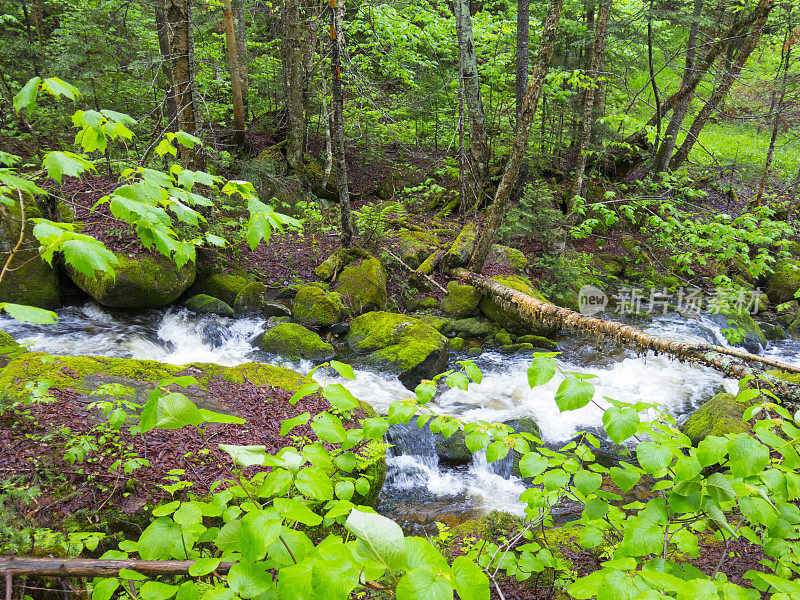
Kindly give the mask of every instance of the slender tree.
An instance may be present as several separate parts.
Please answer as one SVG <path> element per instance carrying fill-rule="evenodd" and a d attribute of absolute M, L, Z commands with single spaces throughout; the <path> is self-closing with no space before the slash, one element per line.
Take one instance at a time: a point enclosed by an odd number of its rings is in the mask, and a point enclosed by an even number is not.
<path fill-rule="evenodd" d="M 288 133 L 287 162 L 292 169 L 300 170 L 303 165 L 303 145 L 305 134 L 305 125 L 303 99 L 303 80 L 302 57 L 303 36 L 300 0 L 286 0 L 284 4 L 283 19 L 283 65 L 286 82 L 286 92 L 289 128 Z"/>
<path fill-rule="evenodd" d="M 344 0 L 329 0 L 330 20 L 332 91 L 333 126 L 332 128 L 334 155 L 336 166 L 336 178 L 339 201 L 341 230 L 340 241 L 341 246 L 345 248 L 350 247 L 353 235 L 346 160 L 345 153 L 342 76 L 341 61 L 342 49 L 344 45 L 343 37 Z"/>
<path fill-rule="evenodd" d="M 165 82 L 165 98 L 167 125 L 168 131 L 175 131 L 177 128 L 177 107 L 172 76 L 172 59 L 170 53 L 169 31 L 167 26 L 164 0 L 155 0 L 154 4 L 155 20 L 157 29 L 159 48 L 161 56 L 161 67 Z"/>
<path fill-rule="evenodd" d="M 489 149 L 485 123 L 485 118 L 480 90 L 480 85 L 473 34 L 469 0 L 455 0 L 455 13 L 458 42 L 459 67 L 464 87 L 464 97 L 470 123 L 470 145 L 471 164 L 476 182 L 475 190 L 478 194 L 478 189 L 488 180 L 489 164 Z"/>
<path fill-rule="evenodd" d="M 235 28 L 239 70 L 239 76 L 242 92 L 242 100 L 244 116 L 244 121 L 247 122 L 249 117 L 249 71 L 248 69 L 249 59 L 247 47 L 247 26 L 245 12 L 245 0 L 234 0 L 232 5 L 235 22 Z"/>
<path fill-rule="evenodd" d="M 589 142 L 592 126 L 592 114 L 594 106 L 595 93 L 598 86 L 599 69 L 606 42 L 606 30 L 611 10 L 612 0 L 601 0 L 598 15 L 595 21 L 594 43 L 591 52 L 589 75 L 590 81 L 585 93 L 582 115 L 581 128 L 578 146 L 578 154 L 574 180 L 567 194 L 568 209 L 572 208 L 574 196 L 581 194 L 585 169 L 587 163 Z"/>
<path fill-rule="evenodd" d="M 230 0 L 224 0 L 223 7 L 223 17 L 226 42 L 226 50 L 231 83 L 232 101 L 234 117 L 234 142 L 238 145 L 244 144 L 245 136 L 245 125 L 243 96 L 238 59 L 238 50 L 234 25 L 234 18 Z"/>
<path fill-rule="evenodd" d="M 496 234 L 504 217 L 508 202 L 517 183 L 520 166 L 526 150 L 537 105 L 542 92 L 552 56 L 556 34 L 564 0 L 550 0 L 548 7 L 537 57 L 520 112 L 511 154 L 498 187 L 488 220 L 475 247 L 470 263 L 471 269 L 477 273 L 481 272 Z"/>

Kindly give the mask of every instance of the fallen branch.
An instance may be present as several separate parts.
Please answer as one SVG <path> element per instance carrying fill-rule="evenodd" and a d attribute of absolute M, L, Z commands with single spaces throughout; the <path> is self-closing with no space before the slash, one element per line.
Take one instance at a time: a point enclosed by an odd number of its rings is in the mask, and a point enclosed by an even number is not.
<path fill-rule="evenodd" d="M 755 369 L 750 363 L 771 367 L 789 373 L 800 373 L 800 368 L 743 351 L 710 344 L 680 342 L 659 337 L 624 324 L 583 315 L 575 311 L 545 302 L 462 268 L 449 270 L 449 274 L 480 289 L 525 320 L 541 324 L 558 324 L 569 330 L 610 338 L 617 342 L 631 345 L 639 350 L 672 355 L 680 360 L 704 365 L 715 369 L 730 377 L 741 378 L 749 375 L 758 376 L 767 383 L 773 393 L 786 400 L 796 403 L 800 402 L 800 386 L 784 381 L 764 372 L 763 368 Z"/>
<path fill-rule="evenodd" d="M 117 576 L 122 569 L 129 569 L 143 574 L 154 575 L 186 575 L 195 561 L 164 561 L 81 559 L 35 558 L 12 556 L 1 556 L 0 561 L 0 572 L 12 575 L 26 575 L 72 577 L 104 577 Z M 231 562 L 221 562 L 215 571 L 222 573 L 227 573 L 235 563 Z"/>
<path fill-rule="evenodd" d="M 423 277 L 433 285 L 441 291 L 446 294 L 447 290 L 443 287 L 430 276 L 420 271 L 415 270 L 388 249 L 383 250 L 388 254 L 409 271 L 414 274 Z"/>

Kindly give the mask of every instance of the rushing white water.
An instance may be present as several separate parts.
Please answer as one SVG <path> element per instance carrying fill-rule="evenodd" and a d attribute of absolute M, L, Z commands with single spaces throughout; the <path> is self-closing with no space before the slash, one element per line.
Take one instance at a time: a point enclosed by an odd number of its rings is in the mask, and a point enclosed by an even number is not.
<path fill-rule="evenodd" d="M 733 391 L 737 384 L 708 368 L 677 362 L 663 356 L 641 356 L 613 344 L 565 334 L 559 341 L 558 365 L 563 372 L 576 371 L 595 375 L 595 403 L 574 411 L 559 413 L 553 396 L 564 375 L 560 373 L 546 384 L 531 390 L 526 379 L 531 356 L 524 354 L 510 356 L 488 351 L 475 360 L 483 373 L 482 383 L 471 385 L 469 391 L 441 388 L 441 393 L 430 405 L 433 412 L 454 415 L 468 421 L 501 421 L 532 416 L 541 428 L 543 440 L 554 443 L 570 439 L 579 429 L 599 428 L 606 397 L 629 402 L 656 402 L 680 418 L 721 389 Z M 249 318 L 232 319 L 211 315 L 196 315 L 184 309 L 136 312 L 108 310 L 91 303 L 61 310 L 57 326 L 22 325 L 8 318 L 0 319 L 0 327 L 17 339 L 29 342 L 31 349 L 54 354 L 99 355 L 156 360 L 169 363 L 212 362 L 227 366 L 253 361 L 284 364 L 253 347 L 252 340 L 269 325 L 265 320 Z M 404 432 L 405 440 L 389 452 L 389 470 L 382 503 L 393 516 L 415 511 L 409 506 L 432 504 L 438 521 L 445 506 L 455 503 L 460 511 L 478 514 L 495 509 L 521 513 L 522 507 L 518 500 L 524 483 L 487 463 L 483 454 L 475 455 L 468 466 L 441 466 L 428 431 L 427 435 L 415 429 Z M 343 383 L 352 393 L 385 414 L 391 402 L 412 395 L 394 375 L 356 364 L 356 380 L 343 380 L 334 373 L 318 370 L 314 376 L 321 381 Z M 711 318 L 688 319 L 672 314 L 636 324 L 649 332 L 681 341 L 727 344 L 719 326 Z M 767 354 L 800 365 L 800 343 L 788 341 L 767 349 Z M 307 373 L 313 365 L 305 362 L 286 365 Z"/>

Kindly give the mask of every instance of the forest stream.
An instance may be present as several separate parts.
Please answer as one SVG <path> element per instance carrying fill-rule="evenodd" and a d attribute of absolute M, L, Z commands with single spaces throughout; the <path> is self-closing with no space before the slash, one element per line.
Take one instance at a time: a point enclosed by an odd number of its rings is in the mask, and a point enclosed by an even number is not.
<path fill-rule="evenodd" d="M 609 342 L 563 333 L 557 336 L 560 367 L 564 370 L 595 374 L 596 403 L 567 413 L 559 413 L 553 397 L 562 377 L 558 375 L 546 385 L 530 390 L 526 374 L 531 359 L 527 352 L 514 355 L 486 352 L 474 359 L 484 375 L 481 384 L 471 384 L 468 392 L 451 388 L 436 398 L 432 410 L 472 421 L 507 422 L 530 417 L 538 423 L 544 443 L 557 445 L 585 429 L 602 437 L 602 411 L 607 405 L 602 398 L 660 403 L 680 421 L 701 403 L 720 391 L 735 392 L 738 383 L 711 369 L 675 361 L 664 356 L 642 355 Z M 152 310 L 144 312 L 114 311 L 89 303 L 61 310 L 57 326 L 34 326 L 3 318 L 0 327 L 20 341 L 28 340 L 31 349 L 52 354 L 93 355 L 154 360 L 168 363 L 213 362 L 227 367 L 251 361 L 287 366 L 306 374 L 313 366 L 311 362 L 288 363 L 254 348 L 250 341 L 269 325 L 265 319 L 197 315 L 184 309 Z M 394 426 L 386 436 L 389 442 L 387 479 L 379 499 L 378 509 L 410 530 L 430 531 L 435 521 L 453 524 L 497 510 L 523 515 L 519 495 L 525 489 L 523 481 L 511 474 L 511 458 L 489 464 L 481 452 L 466 464 L 444 464 L 436 450 L 434 436 L 426 429 L 421 430 L 412 424 Z M 356 380 L 340 380 L 356 396 L 369 404 L 384 414 L 392 401 L 407 397 L 410 393 L 393 374 L 375 371 L 352 355 L 343 357 L 355 367 Z M 720 328 L 708 314 L 694 319 L 671 313 L 646 320 L 640 317 L 630 323 L 656 335 L 679 340 L 728 345 Z M 784 340 L 771 343 L 763 352 L 791 364 L 800 364 L 800 342 Z M 566 506 L 556 518 L 569 519 L 573 508 Z M 467 356 L 451 353 L 451 366 Z"/>

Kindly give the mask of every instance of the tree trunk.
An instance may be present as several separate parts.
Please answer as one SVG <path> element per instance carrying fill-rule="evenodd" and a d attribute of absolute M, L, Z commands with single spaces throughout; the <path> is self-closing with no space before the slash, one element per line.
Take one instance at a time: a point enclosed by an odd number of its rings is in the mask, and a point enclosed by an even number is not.
<path fill-rule="evenodd" d="M 232 99 L 234 118 L 234 142 L 240 146 L 245 142 L 245 127 L 243 97 L 238 59 L 238 50 L 236 38 L 231 0 L 223 0 L 223 16 L 228 64 L 231 82 Z"/>
<path fill-rule="evenodd" d="M 239 77 L 241 84 L 242 93 L 243 115 L 245 123 L 249 120 L 249 79 L 248 66 L 249 60 L 247 46 L 247 33 L 245 11 L 245 0 L 233 0 L 233 11 L 235 22 L 235 26 L 239 71 Z"/>
<path fill-rule="evenodd" d="M 191 15 L 191 0 L 166 0 L 166 18 L 169 35 L 170 56 L 172 57 L 172 74 L 177 110 L 177 129 L 193 135 L 197 134 L 197 109 L 195 101 L 195 92 L 193 64 L 193 49 Z M 190 149 L 180 146 L 179 151 L 181 160 L 185 167 L 196 170 L 203 170 L 205 166 L 201 147 L 196 146 Z"/>
<path fill-rule="evenodd" d="M 606 29 L 611 10 L 612 0 L 601 0 L 598 14 L 595 24 L 594 42 L 590 62 L 589 74 L 591 81 L 585 93 L 577 160 L 574 180 L 567 195 L 568 210 L 571 210 L 574 203 L 574 197 L 581 194 L 583 184 L 584 174 L 588 156 L 587 154 L 592 126 L 592 114 L 599 75 L 599 67 L 605 47 Z"/>
<path fill-rule="evenodd" d="M 341 230 L 340 241 L 341 246 L 345 248 L 350 247 L 352 240 L 352 224 L 345 150 L 343 106 L 343 95 L 341 73 L 341 53 L 343 45 L 343 32 L 344 0 L 329 0 L 330 19 L 331 55 L 332 81 L 333 135 L 334 155 L 337 169 L 336 178 L 339 201 Z"/>
<path fill-rule="evenodd" d="M 167 131 L 175 131 L 177 128 L 177 107 L 174 86 L 172 76 L 172 59 L 170 53 L 169 31 L 167 25 L 164 0 L 155 0 L 154 4 L 155 14 L 155 20 L 157 29 L 159 48 L 162 59 L 161 66 L 165 81 L 165 101 L 167 112 Z"/>
<path fill-rule="evenodd" d="M 52 558 L 36 558 L 12 556 L 0 557 L 0 573 L 9 573 L 13 575 L 30 575 L 60 577 L 110 577 L 117 576 L 121 570 L 128 569 L 154 576 L 177 575 L 187 575 L 191 566 L 196 562 L 192 560 L 184 561 L 160 561 L 93 559 L 74 558 L 70 559 Z M 221 562 L 215 571 L 221 574 L 227 573 L 235 563 L 231 562 Z"/>
<path fill-rule="evenodd" d="M 302 169 L 303 143 L 305 132 L 303 97 L 302 40 L 303 35 L 300 17 L 300 0 L 286 0 L 284 7 L 284 36 L 283 43 L 284 71 L 286 75 L 287 85 L 286 92 L 289 129 L 288 133 L 287 162 L 292 169 L 298 170 Z"/>
<path fill-rule="evenodd" d="M 474 44 L 471 18 L 468 0 L 455 0 L 455 11 L 459 53 L 459 66 L 463 80 L 465 101 L 470 122 L 470 152 L 474 177 L 477 182 L 476 191 L 488 180 L 489 164 L 489 153 L 488 142 L 485 125 L 485 118 L 482 104 L 476 54 Z"/>
<path fill-rule="evenodd" d="M 321 117 L 324 123 L 323 127 L 325 138 L 325 155 L 324 176 L 322 184 L 323 188 L 327 187 L 333 166 L 333 153 L 332 136 L 331 132 L 332 128 L 332 120 L 329 108 L 327 78 L 324 73 L 321 78 L 322 94 L 322 112 Z M 320 36 L 320 56 L 324 56 L 323 40 Z"/>
<path fill-rule="evenodd" d="M 666 171 L 675 148 L 678 132 L 688 111 L 692 95 L 686 95 L 675 103 L 672 116 L 668 125 L 663 139 L 658 149 L 653 166 L 654 179 L 658 179 L 660 173 Z M 682 79 L 681 88 L 688 86 L 693 76 L 697 54 L 697 40 L 700 20 L 702 15 L 704 0 L 694 0 L 692 17 L 687 42 L 685 65 Z"/>
<path fill-rule="evenodd" d="M 527 89 L 529 65 L 530 27 L 529 21 L 530 15 L 530 0 L 518 0 L 517 5 L 516 59 L 516 117 L 518 121 L 521 110 L 525 94 Z"/>
<path fill-rule="evenodd" d="M 773 123 L 770 142 L 764 168 L 754 203 L 755 206 L 760 206 L 766 186 L 774 155 L 775 147 L 780 126 L 784 121 L 784 102 L 788 86 L 791 49 L 790 36 L 793 28 L 791 11 L 793 6 L 789 4 L 787 11 L 787 21 L 785 40 L 782 49 L 781 65 L 776 73 L 773 91 L 771 95 L 770 112 L 773 116 Z M 778 96 L 778 85 L 781 69 L 783 70 L 783 76 Z"/>
<path fill-rule="evenodd" d="M 686 139 L 672 158 L 669 165 L 670 170 L 675 171 L 686 161 L 703 127 L 722 99 L 726 96 L 734 82 L 739 75 L 750 55 L 756 47 L 772 7 L 770 5 L 766 10 L 762 11 L 754 24 L 749 36 L 744 39 L 736 54 L 735 60 L 726 72 L 723 80 L 696 116 L 687 134 Z M 735 43 L 732 39 L 731 44 Z"/>
<path fill-rule="evenodd" d="M 553 51 L 556 33 L 564 0 L 550 0 L 537 57 L 523 102 L 519 117 L 511 154 L 498 187 L 488 220 L 476 246 L 470 262 L 472 269 L 479 273 L 482 268 L 505 213 L 506 207 L 517 182 L 520 166 L 526 151 L 537 104 L 541 95 Z"/>
<path fill-rule="evenodd" d="M 600 337 L 607 337 L 633 346 L 638 350 L 667 354 L 686 361 L 704 365 L 715 369 L 730 377 L 741 378 L 750 375 L 760 375 L 767 383 L 764 387 L 770 388 L 777 396 L 794 403 L 800 402 L 800 386 L 786 382 L 752 367 L 749 363 L 754 363 L 792 373 L 800 373 L 800 368 L 784 364 L 774 360 L 734 349 L 703 343 L 684 343 L 658 337 L 622 323 L 595 318 L 540 300 L 464 269 L 460 268 L 449 271 L 450 275 L 478 288 L 498 301 L 507 309 L 513 311 L 521 318 L 537 324 L 557 324 L 567 329 Z"/>

